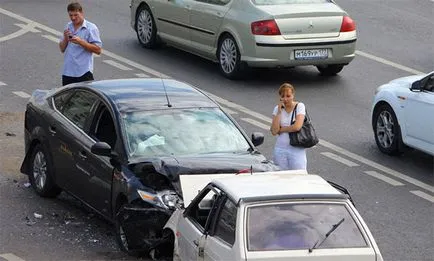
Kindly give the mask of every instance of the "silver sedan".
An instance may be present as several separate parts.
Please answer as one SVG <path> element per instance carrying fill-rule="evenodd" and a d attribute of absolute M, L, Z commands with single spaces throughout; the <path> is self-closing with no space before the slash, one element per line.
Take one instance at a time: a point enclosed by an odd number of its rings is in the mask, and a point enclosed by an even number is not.
<path fill-rule="evenodd" d="M 240 77 L 248 66 L 253 67 L 266 67 L 271 68 L 315 65 L 322 75 L 334 75 L 338 73 L 355 58 L 355 45 L 357 38 L 355 22 L 351 19 L 347 13 L 332 0 L 131 0 L 131 25 L 136 32 L 140 44 L 146 48 L 154 48 L 163 42 L 211 60 L 217 62 L 223 75 L 232 79 Z"/>

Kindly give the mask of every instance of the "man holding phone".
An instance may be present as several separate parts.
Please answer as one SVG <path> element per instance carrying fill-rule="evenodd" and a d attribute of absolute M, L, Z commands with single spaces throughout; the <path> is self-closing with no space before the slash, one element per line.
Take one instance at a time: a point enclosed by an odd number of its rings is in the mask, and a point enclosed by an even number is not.
<path fill-rule="evenodd" d="M 97 54 L 101 54 L 102 48 L 102 43 L 98 27 L 94 24 L 84 19 L 83 9 L 80 3 L 76 2 L 72 2 L 67 7 L 68 14 L 71 21 L 66 26 L 63 34 L 60 39 L 59 46 L 61 52 L 64 53 L 64 61 L 62 77 L 62 86 L 72 83 L 93 80 L 93 53 Z"/>

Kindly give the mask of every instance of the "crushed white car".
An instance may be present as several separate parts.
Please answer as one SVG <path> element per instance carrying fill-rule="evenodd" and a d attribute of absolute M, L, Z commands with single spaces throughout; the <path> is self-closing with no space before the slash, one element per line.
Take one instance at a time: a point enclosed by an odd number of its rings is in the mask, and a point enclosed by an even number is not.
<path fill-rule="evenodd" d="M 368 227 L 356 209 L 347 190 L 316 175 L 308 175 L 304 172 L 294 171 L 279 171 L 281 172 L 258 173 L 217 177 L 207 184 L 190 203 L 185 201 L 186 208 L 180 208 L 175 211 L 165 226 L 166 235 L 172 235 L 173 247 L 170 251 L 173 259 L 185 261 L 230 260 L 281 261 L 285 260 L 304 261 L 310 260 L 357 261 L 383 261 L 382 255 Z"/>

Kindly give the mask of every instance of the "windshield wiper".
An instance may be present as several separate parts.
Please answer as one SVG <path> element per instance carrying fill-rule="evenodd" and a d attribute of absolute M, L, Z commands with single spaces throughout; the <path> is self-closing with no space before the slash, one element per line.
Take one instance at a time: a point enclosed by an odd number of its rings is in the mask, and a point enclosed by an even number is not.
<path fill-rule="evenodd" d="M 316 242 L 313 246 L 314 247 L 309 248 L 309 253 L 310 253 L 315 249 L 321 246 L 321 245 L 330 235 L 332 233 L 344 222 L 345 218 L 342 218 L 339 222 L 333 225 L 331 229 L 327 232 L 325 236 L 321 242 L 320 243 L 318 239 Z"/>

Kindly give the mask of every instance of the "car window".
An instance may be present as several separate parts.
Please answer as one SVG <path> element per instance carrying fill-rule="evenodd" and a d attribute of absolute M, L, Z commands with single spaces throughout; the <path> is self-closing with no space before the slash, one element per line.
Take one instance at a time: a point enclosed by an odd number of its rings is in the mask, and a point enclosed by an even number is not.
<path fill-rule="evenodd" d="M 360 228 L 353 218 L 345 204 L 317 203 L 277 203 L 248 208 L 247 217 L 247 234 L 248 238 L 247 242 L 249 251 L 266 251 L 285 250 L 308 249 L 314 246 L 316 242 L 322 241 L 327 233 L 331 231 L 332 227 L 342 221 L 341 223 L 318 248 L 344 248 L 367 247 L 367 243 L 362 233 Z"/>
<path fill-rule="evenodd" d="M 71 90 L 67 90 L 69 91 L 65 91 L 55 95 L 53 99 L 54 100 L 54 104 L 55 108 L 59 111 L 62 111 L 63 107 L 64 106 L 66 102 L 72 94 L 74 92 Z"/>
<path fill-rule="evenodd" d="M 210 4 L 219 5 L 225 5 L 231 1 L 232 0 L 196 0 L 194 1 L 201 2 Z"/>
<path fill-rule="evenodd" d="M 98 141 L 105 142 L 113 148 L 115 147 L 117 137 L 113 119 L 109 111 L 104 104 L 98 111 L 94 118 L 90 132 L 90 136 Z"/>
<path fill-rule="evenodd" d="M 72 96 L 63 106 L 61 113 L 67 118 L 80 128 L 83 129 L 86 121 L 89 116 L 91 109 L 93 105 L 97 100 L 97 96 L 89 92 L 85 91 L 76 91 Z"/>
<path fill-rule="evenodd" d="M 222 208 L 218 218 L 214 233 L 214 236 L 218 237 L 232 246 L 235 241 L 236 222 L 237 214 L 237 207 L 231 200 L 227 199 L 223 207 Z"/>
<path fill-rule="evenodd" d="M 434 92 L 434 75 L 431 75 L 427 80 L 425 87 L 425 90 L 432 92 Z"/>
<path fill-rule="evenodd" d="M 256 5 L 275 5 L 294 4 L 310 4 L 327 3 L 331 3 L 331 1 L 329 0 L 252 0 L 252 4 L 253 3 Z"/>
<path fill-rule="evenodd" d="M 206 188 L 200 195 L 198 199 L 200 201 L 195 201 L 192 205 L 188 207 L 187 218 L 195 224 L 200 230 L 204 231 L 208 220 L 212 211 L 216 205 L 216 200 L 218 196 L 219 191 L 216 189 Z"/>
<path fill-rule="evenodd" d="M 126 143 L 131 157 L 135 156 L 142 157 L 175 155 L 204 154 L 228 152 L 234 153 L 241 152 L 245 152 L 250 149 L 250 145 L 245 137 L 233 122 L 218 108 L 195 108 L 191 109 L 159 110 L 127 113 L 122 115 L 122 122 L 126 131 Z"/>

